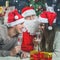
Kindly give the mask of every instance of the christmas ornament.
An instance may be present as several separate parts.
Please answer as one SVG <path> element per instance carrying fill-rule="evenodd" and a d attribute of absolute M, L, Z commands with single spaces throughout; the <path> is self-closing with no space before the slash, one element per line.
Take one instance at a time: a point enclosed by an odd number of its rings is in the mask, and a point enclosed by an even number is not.
<path fill-rule="evenodd" d="M 43 10 L 42 9 L 41 11 L 42 7 L 46 6 L 44 5 L 44 1 L 38 0 L 30 0 L 29 2 L 29 6 L 35 7 L 34 8 L 36 12 L 38 16 Z"/>

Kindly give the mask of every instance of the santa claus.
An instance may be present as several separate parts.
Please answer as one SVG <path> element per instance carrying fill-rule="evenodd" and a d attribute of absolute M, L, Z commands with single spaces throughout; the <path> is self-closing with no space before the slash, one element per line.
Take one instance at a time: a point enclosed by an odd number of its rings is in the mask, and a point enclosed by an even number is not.
<path fill-rule="evenodd" d="M 22 15 L 25 19 L 25 24 L 24 22 L 25 28 L 23 33 L 22 46 L 21 44 L 21 49 L 26 52 L 29 52 L 34 49 L 33 40 L 33 39 L 35 36 L 36 32 L 38 29 L 38 25 L 39 25 L 36 14 L 35 10 L 31 7 L 27 6 L 28 7 L 24 7 L 22 10 Z"/>

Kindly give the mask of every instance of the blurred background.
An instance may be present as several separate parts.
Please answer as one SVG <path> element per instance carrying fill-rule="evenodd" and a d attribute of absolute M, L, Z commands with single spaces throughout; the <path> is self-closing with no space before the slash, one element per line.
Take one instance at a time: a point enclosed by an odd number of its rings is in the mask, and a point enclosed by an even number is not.
<path fill-rule="evenodd" d="M 15 9 L 15 8 L 18 9 L 19 13 L 21 13 L 21 9 L 26 6 L 29 5 L 27 6 L 32 6 L 35 10 L 37 13 L 38 16 L 45 8 L 45 4 L 44 4 L 46 1 L 49 6 L 53 6 L 55 11 L 57 14 L 57 22 L 56 23 L 59 27 L 60 25 L 60 0 L 0 0 L 0 17 L 0 21 L 2 18 L 1 19 L 2 16 L 6 17 L 8 17 L 4 15 L 8 14 L 9 11 Z M 1 7 L 5 7 L 3 9 L 3 11 L 1 11 L 2 8 Z M 1 14 L 1 12 L 3 13 L 4 11 L 4 14 Z M 1 23 L 3 23 L 2 21 Z M 5 19 L 6 21 L 6 18 Z"/>

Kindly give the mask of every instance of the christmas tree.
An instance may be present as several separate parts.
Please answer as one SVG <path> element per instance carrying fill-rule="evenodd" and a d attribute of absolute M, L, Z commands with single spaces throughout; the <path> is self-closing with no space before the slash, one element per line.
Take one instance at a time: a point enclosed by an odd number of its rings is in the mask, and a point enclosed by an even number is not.
<path fill-rule="evenodd" d="M 29 2 L 29 6 L 32 6 L 35 10 L 38 16 L 41 12 L 42 12 L 45 6 L 44 2 L 45 4 L 45 0 L 28 0 Z"/>
<path fill-rule="evenodd" d="M 21 9 L 25 6 L 27 5 L 32 6 L 35 10 L 38 16 L 41 12 L 42 12 L 45 6 L 45 4 L 44 6 L 45 0 L 3 0 L 1 1 L 0 2 L 3 2 L 3 6 L 4 5 L 6 5 L 6 2 L 7 1 L 9 1 L 9 5 L 8 3 L 7 5 L 12 6 L 14 6 L 18 9 L 19 13 L 21 13 Z M 1 5 L 2 5 L 2 4 L 1 4 Z"/>
<path fill-rule="evenodd" d="M 45 7 L 45 3 L 44 5 L 45 1 L 46 0 L 12 0 L 14 1 L 10 0 L 10 4 L 8 5 L 14 5 L 18 10 L 19 12 L 20 10 L 20 14 L 22 9 L 22 8 L 26 6 L 27 5 L 28 6 L 32 6 L 35 10 L 38 16 L 41 12 L 42 12 L 44 7 Z M 12 4 L 12 2 L 13 2 L 13 3 Z"/>

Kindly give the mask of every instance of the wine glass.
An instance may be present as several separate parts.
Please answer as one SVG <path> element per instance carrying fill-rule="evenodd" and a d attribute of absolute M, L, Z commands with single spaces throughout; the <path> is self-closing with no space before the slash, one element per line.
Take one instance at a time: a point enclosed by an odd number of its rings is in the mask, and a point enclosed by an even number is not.
<path fill-rule="evenodd" d="M 35 50 L 40 51 L 41 49 L 40 48 L 41 36 L 41 31 L 40 30 L 36 32 L 36 40 L 34 40 L 38 43 L 36 47 L 35 45 Z"/>

